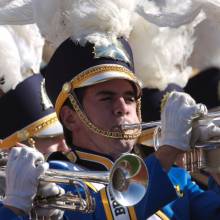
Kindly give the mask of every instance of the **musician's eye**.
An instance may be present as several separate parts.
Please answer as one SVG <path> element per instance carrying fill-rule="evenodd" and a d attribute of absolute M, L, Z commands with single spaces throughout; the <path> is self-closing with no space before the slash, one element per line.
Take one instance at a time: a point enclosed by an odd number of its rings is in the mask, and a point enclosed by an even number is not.
<path fill-rule="evenodd" d="M 131 103 L 136 102 L 136 100 L 135 96 L 127 96 L 125 97 L 124 98 L 126 103 Z"/>
<path fill-rule="evenodd" d="M 111 101 L 113 98 L 110 96 L 107 96 L 100 98 L 100 101 Z"/>

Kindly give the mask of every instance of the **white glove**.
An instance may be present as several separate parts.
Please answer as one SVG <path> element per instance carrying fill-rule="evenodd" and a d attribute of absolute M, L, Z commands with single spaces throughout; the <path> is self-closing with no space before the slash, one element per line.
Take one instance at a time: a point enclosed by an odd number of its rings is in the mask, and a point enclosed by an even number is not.
<path fill-rule="evenodd" d="M 192 127 L 192 120 L 202 115 L 207 114 L 207 109 L 204 105 L 200 104 L 196 104 L 194 100 L 191 96 L 185 93 L 177 92 L 172 92 L 169 97 L 167 101 L 161 114 L 161 118 L 162 128 L 161 135 L 160 146 L 169 145 L 184 151 L 188 150 L 190 147 L 190 143 Z"/>
<path fill-rule="evenodd" d="M 213 119 L 215 120 L 199 120 L 194 122 L 193 124 L 193 128 L 191 140 L 191 146 L 193 146 L 203 144 L 207 141 L 213 138 L 217 138 L 220 139 L 220 134 L 219 119 L 217 120 Z"/>
<path fill-rule="evenodd" d="M 16 147 L 11 150 L 9 155 L 6 170 L 6 196 L 2 203 L 5 205 L 12 206 L 22 210 L 26 213 L 28 213 L 32 207 L 32 202 L 35 196 L 37 191 L 38 181 L 39 176 L 45 172 L 48 168 L 48 163 L 44 163 L 44 158 L 42 154 L 36 150 L 32 148 L 26 147 Z"/>
<path fill-rule="evenodd" d="M 54 183 L 40 183 L 38 189 L 37 197 L 38 196 L 45 198 L 56 196 L 60 196 L 64 194 L 65 193 L 64 189 Z M 52 220 L 54 219 L 59 220 L 63 218 L 64 211 L 60 210 L 61 209 L 49 208 L 42 208 L 38 207 L 36 208 L 35 209 L 36 215 L 39 217 L 46 217 L 51 219 Z"/>

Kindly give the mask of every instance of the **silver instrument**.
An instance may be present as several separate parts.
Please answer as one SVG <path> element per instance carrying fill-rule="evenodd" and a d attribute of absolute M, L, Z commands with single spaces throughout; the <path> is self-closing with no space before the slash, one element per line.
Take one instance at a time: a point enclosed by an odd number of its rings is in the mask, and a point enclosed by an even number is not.
<path fill-rule="evenodd" d="M 73 185 L 76 190 L 76 195 L 74 189 L 74 193 L 68 192 L 63 195 L 50 198 L 35 198 L 34 205 L 39 207 L 50 208 L 56 208 L 66 210 L 80 211 L 86 213 L 94 211 L 95 207 L 95 201 L 90 192 L 87 182 L 91 182 L 96 183 L 107 185 L 111 193 L 116 201 L 120 204 L 124 206 L 131 206 L 136 204 L 142 199 L 146 192 L 148 184 L 148 174 L 146 166 L 144 162 L 141 158 L 136 155 L 132 154 L 124 154 L 116 160 L 111 170 L 112 171 L 71 171 L 52 169 L 48 169 L 45 174 L 40 176 L 40 182 L 44 182 L 61 183 Z M 4 167 L 1 172 L 5 172 Z"/>
<path fill-rule="evenodd" d="M 130 124 L 124 124 L 120 126 L 120 128 L 122 131 L 129 130 L 141 129 L 144 130 L 154 128 L 158 126 L 161 126 L 161 121 L 153 121 L 149 122 L 146 122 Z M 218 118 L 220 117 L 220 111 L 215 111 L 217 112 L 210 112 L 206 115 L 201 117 L 198 117 L 197 120 L 209 120 L 213 119 Z"/>
<path fill-rule="evenodd" d="M 220 137 L 216 139 L 207 140 L 209 141 L 202 143 L 196 143 L 196 144 L 191 151 L 184 153 L 183 160 L 182 158 L 181 164 L 185 169 L 191 172 L 197 172 L 201 170 L 204 170 L 210 172 L 219 172 L 220 174 Z M 152 136 L 153 140 L 153 146 L 155 147 L 159 145 L 160 134 L 161 130 L 161 121 L 153 121 L 151 122 L 145 123 L 145 122 L 138 124 L 127 124 L 121 125 L 121 130 L 143 129 L 141 130 L 144 131 L 150 131 L 150 135 Z M 202 123 L 211 121 L 215 119 L 220 118 L 220 111 L 213 111 L 204 116 L 195 118 L 194 120 L 198 120 L 197 121 Z"/>
<path fill-rule="evenodd" d="M 6 166 L 8 155 L 9 154 L 5 151 L 0 151 L 0 167 Z"/>

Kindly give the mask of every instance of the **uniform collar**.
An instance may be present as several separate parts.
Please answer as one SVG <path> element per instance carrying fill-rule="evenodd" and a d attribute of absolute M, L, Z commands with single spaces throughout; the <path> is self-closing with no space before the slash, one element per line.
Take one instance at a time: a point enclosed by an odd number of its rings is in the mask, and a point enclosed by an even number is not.
<path fill-rule="evenodd" d="M 110 170 L 112 167 L 114 163 L 112 158 L 106 155 L 89 150 L 83 149 L 75 146 L 71 148 L 71 154 L 75 154 L 70 156 L 73 158 L 74 158 L 75 161 L 74 162 L 85 165 L 86 163 L 88 167 L 90 165 L 92 167 L 89 167 L 91 169 L 95 167 L 99 167 L 102 170 Z M 72 158 L 71 160 L 73 160 Z M 68 158 L 68 155 L 67 156 Z"/>

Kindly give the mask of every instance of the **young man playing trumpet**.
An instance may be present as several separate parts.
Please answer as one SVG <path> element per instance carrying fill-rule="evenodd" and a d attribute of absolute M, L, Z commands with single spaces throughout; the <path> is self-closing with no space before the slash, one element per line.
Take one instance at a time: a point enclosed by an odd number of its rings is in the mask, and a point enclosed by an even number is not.
<path fill-rule="evenodd" d="M 64 128 L 68 143 L 71 143 L 72 157 L 75 163 L 87 169 L 96 170 L 103 170 L 110 169 L 114 161 L 123 153 L 132 152 L 139 134 L 140 130 L 130 130 L 129 133 L 119 130 L 122 124 L 141 123 L 140 110 L 140 103 L 141 89 L 138 79 L 134 76 L 132 64 L 121 60 L 116 60 L 112 57 L 92 58 L 94 45 L 88 42 L 85 47 L 75 44 L 69 38 L 56 51 L 47 68 L 46 83 L 47 90 L 53 102 L 56 102 L 56 109 Z M 168 216 L 179 219 L 192 219 L 205 218 L 218 219 L 220 214 L 218 210 L 220 205 L 220 197 L 212 192 L 201 192 L 194 183 L 190 181 L 190 176 L 182 170 L 171 168 L 178 155 L 190 148 L 190 142 L 193 138 L 192 133 L 192 120 L 207 113 L 205 106 L 196 103 L 188 94 L 173 92 L 169 97 L 162 112 L 162 131 L 161 146 L 154 154 L 144 159 L 148 169 L 149 179 L 148 188 L 143 200 L 133 207 L 126 208 L 112 201 L 108 194 L 106 187 L 94 194 L 96 201 L 95 213 L 89 214 L 74 212 L 66 212 L 65 215 L 73 219 L 77 218 L 104 219 L 124 217 L 128 219 L 143 219 L 161 216 L 162 211 Z M 14 213 L 19 213 L 19 211 L 28 212 L 32 206 L 32 202 L 37 190 L 38 177 L 48 169 L 39 153 L 25 149 L 19 150 L 12 150 L 12 159 L 8 161 L 7 170 L 8 182 L 19 182 L 20 175 L 11 175 L 18 172 L 17 168 L 22 156 L 23 171 L 28 176 L 31 171 L 30 179 L 21 179 L 26 183 L 17 187 L 7 187 L 6 197 L 3 203 L 7 208 L 1 208 L 1 214 L 8 215 L 7 219 L 14 218 Z M 208 132 L 207 138 L 220 135 L 220 130 L 211 124 L 203 128 L 202 132 Z M 116 40 L 122 44 L 123 51 L 127 51 L 131 58 L 128 42 L 121 38 Z M 193 141 L 197 141 L 203 138 L 199 133 Z M 44 163 L 40 166 L 35 166 L 38 160 Z M 79 54 L 72 63 L 72 58 L 75 53 Z M 66 66 L 61 66 L 65 59 Z M 80 60 L 87 60 L 87 62 L 80 62 Z M 25 193 L 29 189 L 28 197 Z M 196 127 L 198 134 L 200 128 Z M 200 211 L 205 207 L 205 212 Z M 61 68 L 64 74 L 60 74 Z M 178 194 L 174 191 L 175 186 Z M 23 192 L 24 196 L 18 192 Z"/>
<path fill-rule="evenodd" d="M 79 12 L 74 6 L 72 10 L 81 17 L 75 20 L 72 12 L 60 14 L 68 16 L 67 20 L 63 19 L 59 23 L 71 29 L 66 23 L 72 18 L 73 26 L 75 21 L 80 28 L 66 40 L 57 49 L 45 70 L 46 88 L 47 92 L 56 109 L 57 114 L 63 126 L 66 140 L 71 149 L 71 153 L 64 158 L 86 170 L 110 170 L 115 160 L 125 153 L 135 152 L 136 141 L 142 130 L 138 129 L 125 131 L 120 128 L 125 124 L 141 123 L 140 106 L 141 84 L 135 75 L 132 51 L 127 41 L 131 28 L 127 18 L 119 16 L 126 10 L 123 6 L 118 12 L 117 2 L 103 1 L 91 1 L 92 6 L 85 4 L 79 5 Z M 95 210 L 91 213 L 82 213 L 75 211 L 64 213 L 64 217 L 68 219 L 151 219 L 220 219 L 220 196 L 212 192 L 203 192 L 192 182 L 188 173 L 182 169 L 172 166 L 179 154 L 190 149 L 190 143 L 214 137 L 220 135 L 220 129 L 210 122 L 207 126 L 193 128 L 191 123 L 194 119 L 207 113 L 206 106 L 196 103 L 188 94 L 172 92 L 166 102 L 161 115 L 162 130 L 160 146 L 155 153 L 143 158 L 148 171 L 148 181 L 147 190 L 142 199 L 138 204 L 128 207 L 118 204 L 110 193 L 108 187 L 100 186 L 91 190 L 95 200 Z M 22 213 L 27 214 L 32 207 L 40 176 L 46 173 L 48 166 L 40 153 L 28 148 L 14 148 L 10 154 L 6 170 L 8 186 L 0 213 L 5 219 L 14 219 L 23 218 Z M 93 2 L 99 6 L 104 2 L 103 6 L 96 11 Z M 22 167 L 23 175 L 19 175 L 18 168 Z M 88 25 L 83 28 L 80 24 L 90 24 L 92 28 Z M 51 212 L 47 212 L 47 217 L 52 217 Z M 88 23 L 83 20 L 86 16 Z M 100 20 L 102 24 L 95 24 Z M 49 195 L 48 190 L 44 194 Z M 114 7 L 109 10 L 113 3 Z"/>

